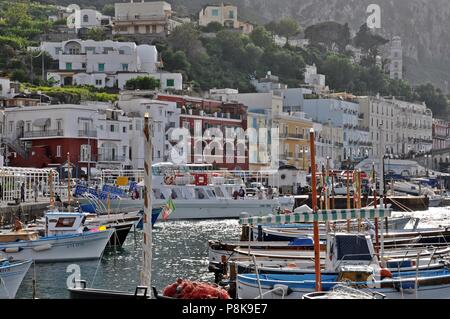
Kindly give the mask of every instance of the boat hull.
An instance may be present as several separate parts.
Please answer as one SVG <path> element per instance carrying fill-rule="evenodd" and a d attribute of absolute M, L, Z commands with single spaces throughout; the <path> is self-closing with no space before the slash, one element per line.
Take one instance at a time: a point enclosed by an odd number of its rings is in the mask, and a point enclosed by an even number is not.
<path fill-rule="evenodd" d="M 255 276 L 251 277 L 239 275 L 237 281 L 237 293 L 239 299 L 252 299 L 260 297 L 260 288 L 264 296 L 263 299 L 302 299 L 303 295 L 315 291 L 315 284 L 314 280 L 295 281 L 283 280 L 281 275 L 279 280 L 265 279 L 263 274 L 260 278 L 260 286 L 258 283 Z M 443 284 L 425 285 L 418 284 L 417 293 L 414 287 L 414 280 L 409 279 L 402 282 L 396 281 L 400 284 L 394 284 L 390 287 L 369 288 L 371 291 L 380 293 L 384 295 L 389 299 L 448 299 L 450 295 L 450 284 L 448 276 L 442 279 Z M 325 282 L 321 283 L 324 291 L 330 290 L 337 283 Z M 272 291 L 277 287 L 281 288 L 276 291 Z M 386 284 L 381 285 L 386 286 Z"/>
<path fill-rule="evenodd" d="M 81 234 L 62 236 L 48 237 L 31 241 L 25 241 L 6 243 L 0 243 L 0 249 L 6 256 L 14 258 L 16 260 L 26 260 L 31 259 L 37 262 L 52 262 L 76 260 L 97 259 L 101 257 L 102 253 L 115 230 L 108 229 L 104 231 L 89 232 Z"/>
<path fill-rule="evenodd" d="M 14 299 L 19 288 L 27 272 L 31 265 L 32 260 L 28 260 L 11 264 L 4 266 L 0 266 L 0 280 L 1 278 L 0 287 L 0 299 Z"/>

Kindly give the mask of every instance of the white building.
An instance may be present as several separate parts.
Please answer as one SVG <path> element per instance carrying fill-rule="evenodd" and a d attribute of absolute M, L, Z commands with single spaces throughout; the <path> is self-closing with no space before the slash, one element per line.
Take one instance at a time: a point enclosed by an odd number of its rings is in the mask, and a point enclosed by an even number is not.
<path fill-rule="evenodd" d="M 317 68 L 315 64 L 312 65 L 307 65 L 305 68 L 304 79 L 305 83 L 309 85 L 314 88 L 314 91 L 319 92 L 329 89 L 326 86 L 326 79 L 325 75 L 317 73 Z"/>
<path fill-rule="evenodd" d="M 69 85 L 92 85 L 100 88 L 107 87 L 116 87 L 123 89 L 127 80 L 140 76 L 150 76 L 161 80 L 161 88 L 164 90 L 182 90 L 182 75 L 179 73 L 165 73 L 158 70 L 159 63 L 158 58 L 158 53 L 155 46 L 145 45 L 137 45 L 133 42 L 120 42 L 108 40 L 102 41 L 87 40 L 85 41 L 76 39 L 62 42 L 42 42 L 38 49 L 49 53 L 53 59 L 58 61 L 59 69 L 47 72 L 47 79 L 53 79 L 56 85 L 60 86 Z M 29 48 L 32 50 L 37 48 Z"/>
<path fill-rule="evenodd" d="M 11 93 L 11 82 L 9 78 L 1 77 L 0 78 L 0 97 L 6 97 L 4 98 L 10 97 Z"/>
<path fill-rule="evenodd" d="M 347 101 L 334 99 L 304 99 L 303 111 L 316 123 L 329 124 L 334 127 L 343 128 L 343 160 L 358 160 L 367 157 L 371 154 L 372 142 L 369 136 L 369 128 L 364 124 L 359 104 Z"/>
<path fill-rule="evenodd" d="M 131 131 L 129 136 L 130 150 L 132 161 L 131 165 L 136 169 L 143 168 L 144 164 L 144 151 L 142 146 L 144 143 L 144 137 L 142 132 L 143 128 L 143 117 L 146 112 L 150 113 L 153 124 L 152 128 L 153 160 L 154 163 L 170 161 L 170 155 L 171 145 L 168 138 L 172 129 L 179 128 L 181 111 L 175 102 L 170 102 L 155 100 L 144 97 L 145 92 L 123 92 L 117 105 L 129 116 L 131 122 L 130 127 L 133 125 L 135 129 Z M 143 95 L 140 98 L 139 94 Z"/>
<path fill-rule="evenodd" d="M 119 110 L 114 110 L 110 104 L 90 102 L 80 105 L 65 104 L 55 105 L 45 105 L 7 108 L 4 112 L 5 116 L 3 128 L 3 135 L 7 140 L 13 165 L 18 166 L 38 167 L 59 166 L 65 163 L 67 159 L 67 153 L 70 153 L 72 163 L 78 167 L 117 168 L 122 168 L 130 164 L 130 159 L 128 155 L 129 135 L 128 118 Z"/>
<path fill-rule="evenodd" d="M 390 73 L 390 78 L 393 79 L 402 79 L 403 77 L 403 60 L 402 45 L 401 38 L 398 36 L 394 36 L 391 42 L 390 59 L 390 65 L 389 69 Z"/>
<path fill-rule="evenodd" d="M 98 11 L 90 9 L 83 9 L 77 10 L 71 14 L 67 18 L 67 23 L 68 27 L 77 31 L 83 28 L 90 29 L 103 26 L 110 25 L 111 23 L 111 17 L 104 15 Z"/>
<path fill-rule="evenodd" d="M 261 79 L 255 79 L 251 80 L 251 84 L 255 87 L 257 92 L 263 93 L 267 93 L 275 90 L 286 89 L 287 87 L 288 86 L 279 82 L 279 77 L 274 75 L 272 75 L 270 71 L 268 71 L 265 77 Z"/>
<path fill-rule="evenodd" d="M 427 108 L 425 104 L 416 104 L 395 99 L 395 97 L 389 99 L 378 96 L 374 97 L 360 97 L 359 100 L 366 125 L 370 128 L 370 138 L 373 142 L 373 156 L 377 158 L 380 156 L 380 150 L 386 153 L 400 156 L 405 155 L 411 152 L 420 153 L 431 151 L 432 145 L 432 111 Z"/>

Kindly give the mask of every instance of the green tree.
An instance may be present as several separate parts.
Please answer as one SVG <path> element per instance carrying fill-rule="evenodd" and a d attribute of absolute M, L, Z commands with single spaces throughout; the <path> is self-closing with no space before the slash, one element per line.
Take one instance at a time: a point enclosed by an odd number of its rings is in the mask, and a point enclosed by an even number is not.
<path fill-rule="evenodd" d="M 105 4 L 101 10 L 104 15 L 111 16 L 115 16 L 115 9 L 114 4 Z"/>
<path fill-rule="evenodd" d="M 88 31 L 86 35 L 87 39 L 90 39 L 96 41 L 105 41 L 107 38 L 105 30 L 101 27 L 95 27 L 89 30 Z"/>
<path fill-rule="evenodd" d="M 363 24 L 353 40 L 354 45 L 359 48 L 361 48 L 363 52 L 367 54 L 367 57 L 362 61 L 364 65 L 368 66 L 375 65 L 376 61 L 376 56 L 379 55 L 379 47 L 387 43 L 388 40 L 379 35 L 374 33 L 370 28 L 368 28 L 367 24 Z"/>
<path fill-rule="evenodd" d="M 176 27 L 173 31 L 168 38 L 168 43 L 174 52 L 181 50 L 185 53 L 189 60 L 192 60 L 200 57 L 205 51 L 205 50 L 200 39 L 200 33 L 196 27 L 191 23 L 186 23 Z"/>
<path fill-rule="evenodd" d="M 284 37 L 288 40 L 286 41 L 289 42 L 289 38 L 296 35 L 300 32 L 300 28 L 298 22 L 292 19 L 286 18 L 287 19 L 283 19 L 278 22 L 277 31 L 279 35 Z"/>
<path fill-rule="evenodd" d="M 210 22 L 207 26 L 203 27 L 202 30 L 203 32 L 212 33 L 216 33 L 224 29 L 224 28 L 221 23 L 217 22 L 213 21 L 215 22 Z"/>
<path fill-rule="evenodd" d="M 160 87 L 160 81 L 152 77 L 146 76 L 138 76 L 138 77 L 130 79 L 131 80 L 126 81 L 125 86 L 126 89 L 131 90 L 153 90 Z"/>
<path fill-rule="evenodd" d="M 430 83 L 424 85 L 420 85 L 415 88 L 415 91 L 421 101 L 424 101 L 428 107 L 432 110 L 434 115 L 441 116 L 448 116 L 448 111 L 449 103 L 446 97 L 439 88 L 437 89 Z"/>
<path fill-rule="evenodd" d="M 272 37 L 270 33 L 265 28 L 261 26 L 257 26 L 252 32 L 250 36 L 251 41 L 257 46 L 261 48 L 266 49 L 271 47 L 274 46 L 274 42 Z"/>
<path fill-rule="evenodd" d="M 339 91 L 347 91 L 351 92 L 354 87 L 354 81 L 356 77 L 356 73 L 353 66 L 348 58 L 335 54 L 329 54 L 325 59 L 321 66 L 318 68 L 318 72 L 326 75 L 326 80 L 331 89 Z"/>
<path fill-rule="evenodd" d="M 186 54 L 182 51 L 178 51 L 174 52 L 170 49 L 166 49 L 162 54 L 162 58 L 164 65 L 164 69 L 170 72 L 177 72 L 182 71 L 189 72 L 191 67 L 191 65 L 187 59 Z"/>
<path fill-rule="evenodd" d="M 336 46 L 340 52 L 344 54 L 346 46 L 350 43 L 351 36 L 350 35 L 350 30 L 347 24 L 342 25 L 336 22 L 330 21 L 326 22 L 320 23 L 307 27 L 305 30 L 305 37 L 309 40 L 311 44 L 317 45 L 321 45 L 325 46 L 329 50 L 333 50 Z"/>

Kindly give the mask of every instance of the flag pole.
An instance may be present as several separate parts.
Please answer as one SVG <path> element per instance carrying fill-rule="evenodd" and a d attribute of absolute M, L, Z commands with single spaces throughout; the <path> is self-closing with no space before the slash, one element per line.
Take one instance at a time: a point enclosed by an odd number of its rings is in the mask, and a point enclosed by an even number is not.
<path fill-rule="evenodd" d="M 144 136 L 145 140 L 144 147 L 144 198 L 143 235 L 143 267 L 140 280 L 141 285 L 149 288 L 150 298 L 152 294 L 151 279 L 151 274 L 152 266 L 151 268 L 152 252 L 152 230 L 151 219 L 152 205 L 151 201 L 152 185 L 152 153 L 151 128 L 150 116 L 149 113 L 145 113 L 144 118 Z"/>
<path fill-rule="evenodd" d="M 317 198 L 316 175 L 315 153 L 314 136 L 314 130 L 312 127 L 310 130 L 310 147 L 311 167 L 311 171 L 312 177 L 311 175 L 312 197 L 312 208 L 315 214 L 317 214 Z M 314 222 L 314 249 L 315 271 L 316 291 L 321 291 L 321 280 L 320 257 L 320 252 L 319 231 L 318 222 L 316 219 Z"/>

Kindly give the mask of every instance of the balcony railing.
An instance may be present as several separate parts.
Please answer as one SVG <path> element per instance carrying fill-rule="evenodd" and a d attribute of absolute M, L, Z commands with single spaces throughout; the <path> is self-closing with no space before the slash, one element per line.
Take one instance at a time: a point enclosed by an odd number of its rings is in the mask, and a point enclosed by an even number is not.
<path fill-rule="evenodd" d="M 43 137 L 47 137 L 64 136 L 64 131 L 62 130 L 46 130 L 44 131 L 36 131 L 24 132 L 24 134 L 22 138 L 32 138 Z"/>
<path fill-rule="evenodd" d="M 98 156 L 98 161 L 101 162 L 123 162 L 126 160 L 126 156 L 116 156 L 100 154 Z"/>
<path fill-rule="evenodd" d="M 79 130 L 78 132 L 78 136 L 81 137 L 97 137 L 97 131 L 93 131 Z"/>

